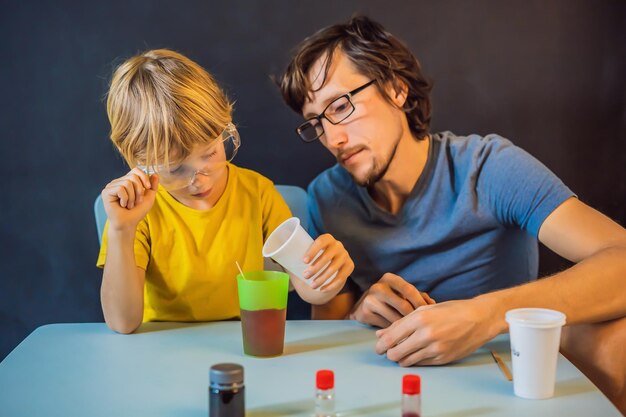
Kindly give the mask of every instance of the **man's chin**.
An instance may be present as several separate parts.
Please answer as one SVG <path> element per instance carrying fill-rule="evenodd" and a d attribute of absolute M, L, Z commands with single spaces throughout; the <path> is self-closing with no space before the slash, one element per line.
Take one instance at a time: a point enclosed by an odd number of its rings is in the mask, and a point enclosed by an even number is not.
<path fill-rule="evenodd" d="M 368 187 L 374 184 L 380 180 L 383 176 L 387 169 L 383 170 L 377 169 L 376 165 L 367 167 L 359 166 L 355 166 L 349 167 L 343 164 L 341 165 L 349 174 L 354 182 L 358 185 L 362 187 Z"/>
<path fill-rule="evenodd" d="M 349 168 L 345 165 L 341 163 L 340 164 L 344 169 L 351 177 L 354 183 L 355 182 L 358 186 L 363 186 L 366 181 L 366 175 L 355 172 L 355 170 Z"/>
<path fill-rule="evenodd" d="M 362 187 L 368 187 L 380 180 L 380 178 L 376 173 L 370 172 L 366 174 L 362 175 L 355 174 L 351 172 L 349 172 L 354 182 L 358 185 Z"/>

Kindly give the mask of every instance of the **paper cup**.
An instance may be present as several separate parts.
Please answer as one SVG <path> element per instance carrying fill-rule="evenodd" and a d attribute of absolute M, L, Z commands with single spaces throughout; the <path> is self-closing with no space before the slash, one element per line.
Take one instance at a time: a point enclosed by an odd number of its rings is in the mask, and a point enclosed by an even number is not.
<path fill-rule="evenodd" d="M 308 279 L 304 278 L 303 273 L 322 253 L 321 250 L 310 263 L 304 263 L 302 260 L 314 241 L 311 237 L 300 224 L 300 220 L 295 216 L 286 220 L 275 229 L 269 236 L 264 245 L 262 250 L 263 256 L 272 259 L 294 275 L 309 284 L 327 268 L 328 263 L 316 274 Z M 329 284 L 336 275 L 335 272 L 323 285 Z"/>
<path fill-rule="evenodd" d="M 561 329 L 567 319 L 563 313 L 553 310 L 538 308 L 521 308 L 512 310 L 506 312 L 505 318 L 509 325 L 512 359 L 514 390 L 515 395 L 523 398 L 534 399 L 551 398 L 554 394 L 556 369 L 560 340 Z"/>

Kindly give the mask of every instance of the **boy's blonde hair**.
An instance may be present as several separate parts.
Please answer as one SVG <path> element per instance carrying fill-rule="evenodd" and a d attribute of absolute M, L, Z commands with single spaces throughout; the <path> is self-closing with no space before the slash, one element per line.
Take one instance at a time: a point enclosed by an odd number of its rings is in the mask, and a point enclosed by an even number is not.
<path fill-rule="evenodd" d="M 110 138 L 131 167 L 142 165 L 149 167 L 179 163 L 189 155 L 195 144 L 207 144 L 214 140 L 232 120 L 232 104 L 210 74 L 197 64 L 179 53 L 164 48 L 145 52 L 128 59 L 115 70 L 112 77 L 107 99 L 107 112 L 111 127 Z"/>

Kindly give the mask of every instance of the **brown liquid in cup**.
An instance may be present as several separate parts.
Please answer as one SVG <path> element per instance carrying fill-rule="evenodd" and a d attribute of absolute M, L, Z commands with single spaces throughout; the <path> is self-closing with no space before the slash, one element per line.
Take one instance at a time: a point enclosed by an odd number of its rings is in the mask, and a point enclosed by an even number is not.
<path fill-rule="evenodd" d="M 244 351 L 248 355 L 264 357 L 277 356 L 283 354 L 286 313 L 286 309 L 268 309 L 252 311 L 241 309 L 241 315 Z"/>

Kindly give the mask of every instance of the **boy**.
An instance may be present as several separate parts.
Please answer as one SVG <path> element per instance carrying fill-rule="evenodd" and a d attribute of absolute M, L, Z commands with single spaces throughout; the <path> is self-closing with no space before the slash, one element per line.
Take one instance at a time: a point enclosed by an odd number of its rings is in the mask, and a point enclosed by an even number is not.
<path fill-rule="evenodd" d="M 129 59 L 114 71 L 108 95 L 107 110 L 111 126 L 111 140 L 132 168 L 128 174 L 109 183 L 101 193 L 108 220 L 97 265 L 104 268 L 101 292 L 101 300 L 105 321 L 111 329 L 121 333 L 131 333 L 144 321 L 205 321 L 239 317 L 235 260 L 245 270 L 263 270 L 261 250 L 264 241 L 277 226 L 291 215 L 289 209 L 270 181 L 259 174 L 230 164 L 241 141 L 232 120 L 232 105 L 211 76 L 197 64 L 176 52 L 162 49 L 149 51 Z M 326 303 L 339 292 L 353 268 L 353 263 L 344 247 L 329 234 L 317 238 L 306 257 L 311 257 L 321 250 L 325 251 L 310 268 L 308 276 L 312 276 L 329 261 L 329 267 L 309 286 L 293 276 L 291 281 L 299 295 L 310 304 Z M 319 291 L 314 290 L 336 271 L 338 276 Z"/>

